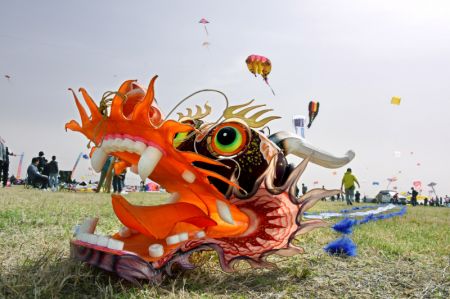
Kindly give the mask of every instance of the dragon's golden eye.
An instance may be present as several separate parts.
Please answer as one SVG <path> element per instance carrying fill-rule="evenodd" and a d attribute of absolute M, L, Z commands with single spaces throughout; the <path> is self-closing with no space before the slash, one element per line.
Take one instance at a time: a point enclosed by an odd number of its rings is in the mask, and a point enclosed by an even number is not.
<path fill-rule="evenodd" d="M 247 130 L 242 124 L 229 122 L 221 124 L 214 128 L 211 134 L 210 145 L 210 150 L 212 150 L 212 153 L 219 156 L 232 156 L 237 154 L 243 151 L 247 145 L 248 138 L 248 134 Z"/>

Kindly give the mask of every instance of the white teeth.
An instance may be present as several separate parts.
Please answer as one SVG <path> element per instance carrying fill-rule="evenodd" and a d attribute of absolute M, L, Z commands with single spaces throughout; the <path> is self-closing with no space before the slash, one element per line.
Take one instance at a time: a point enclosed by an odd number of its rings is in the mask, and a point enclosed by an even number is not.
<path fill-rule="evenodd" d="M 111 146 L 111 151 L 115 152 L 119 151 L 123 151 L 123 147 L 122 146 L 123 142 L 122 139 L 118 138 L 116 138 L 112 140 L 111 144 L 110 148 Z"/>
<path fill-rule="evenodd" d="M 86 218 L 85 220 L 80 226 L 78 230 L 78 234 L 85 233 L 93 234 L 94 233 L 99 219 L 97 218 Z"/>
<path fill-rule="evenodd" d="M 198 231 L 195 235 L 196 238 L 202 238 L 206 236 L 205 232 L 203 231 Z"/>
<path fill-rule="evenodd" d="M 124 138 L 122 142 L 122 146 L 123 150 L 128 152 L 132 153 L 136 152 L 134 150 L 134 142 L 131 140 L 127 138 Z"/>
<path fill-rule="evenodd" d="M 235 223 L 228 206 L 226 203 L 220 200 L 216 200 L 216 202 L 217 210 L 221 219 L 227 223 L 234 225 Z"/>
<path fill-rule="evenodd" d="M 102 148 L 106 151 L 104 152 L 108 152 L 110 147 L 113 140 L 111 139 L 106 139 L 105 141 L 104 139 L 101 145 L 101 149 Z"/>
<path fill-rule="evenodd" d="M 178 235 L 181 242 L 184 241 L 188 240 L 188 234 L 187 232 L 183 232 L 179 234 Z"/>
<path fill-rule="evenodd" d="M 80 233 L 77 235 L 77 239 L 81 241 L 95 245 L 96 245 L 98 237 L 99 236 L 89 233 Z"/>
<path fill-rule="evenodd" d="M 98 241 L 98 236 L 94 234 L 86 234 L 87 236 L 87 241 L 85 242 L 96 245 Z"/>
<path fill-rule="evenodd" d="M 162 245 L 160 244 L 153 244 L 149 246 L 148 250 L 151 257 L 161 257 L 164 253 L 164 249 Z"/>
<path fill-rule="evenodd" d="M 104 236 L 100 235 L 97 239 L 97 243 L 95 243 L 99 246 L 106 247 L 108 246 L 108 243 L 110 239 L 108 236 Z"/>
<path fill-rule="evenodd" d="M 119 232 L 119 235 L 124 238 L 126 238 L 130 237 L 132 233 L 131 234 L 131 230 L 127 227 L 122 227 Z"/>
<path fill-rule="evenodd" d="M 141 178 L 144 182 L 146 178 L 152 173 L 159 161 L 162 157 L 163 153 L 158 149 L 157 148 L 152 146 L 148 146 L 146 150 L 141 154 L 141 157 L 138 163 L 138 171 Z"/>
<path fill-rule="evenodd" d="M 146 146 L 143 142 L 139 141 L 136 141 L 134 144 L 134 148 L 136 153 L 141 154 L 144 152 L 147 147 Z"/>
<path fill-rule="evenodd" d="M 168 236 L 166 239 L 167 246 L 168 245 L 173 245 L 181 242 L 180 241 L 179 235 L 171 235 L 173 236 Z"/>
<path fill-rule="evenodd" d="M 96 172 L 100 172 L 102 169 L 108 157 L 107 153 L 100 147 L 95 150 L 91 158 L 91 163 L 92 167 Z"/>
<path fill-rule="evenodd" d="M 80 233 L 76 235 L 77 240 L 79 240 L 85 242 L 87 242 L 88 237 L 87 235 L 89 234 L 85 233 Z"/>
<path fill-rule="evenodd" d="M 111 238 L 110 238 L 108 242 L 108 243 L 107 247 L 114 250 L 123 250 L 124 244 L 122 241 Z"/>
<path fill-rule="evenodd" d="M 174 194 L 173 192 L 167 200 L 167 203 L 173 203 L 177 201 L 180 197 L 180 194 L 178 192 L 174 192 Z"/>
<path fill-rule="evenodd" d="M 193 183 L 194 182 L 196 178 L 195 174 L 194 174 L 191 172 L 187 170 L 186 170 L 182 173 L 182 177 L 186 182 L 191 183 Z"/>

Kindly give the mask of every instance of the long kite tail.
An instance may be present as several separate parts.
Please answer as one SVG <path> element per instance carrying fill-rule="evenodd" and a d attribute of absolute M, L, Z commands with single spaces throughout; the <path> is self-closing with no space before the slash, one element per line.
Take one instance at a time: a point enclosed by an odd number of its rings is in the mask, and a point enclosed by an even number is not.
<path fill-rule="evenodd" d="M 275 93 L 273 89 L 266 78 L 264 80 L 267 85 L 268 85 L 271 90 L 272 93 L 275 97 Z"/>
<path fill-rule="evenodd" d="M 206 35 L 209 35 L 206 25 L 204 25 L 204 30 L 205 28 Z"/>

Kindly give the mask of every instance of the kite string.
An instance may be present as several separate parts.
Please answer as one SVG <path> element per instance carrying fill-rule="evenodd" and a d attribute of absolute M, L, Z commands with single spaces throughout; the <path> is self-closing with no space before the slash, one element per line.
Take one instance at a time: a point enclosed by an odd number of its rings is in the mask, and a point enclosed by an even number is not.
<path fill-rule="evenodd" d="M 157 129 L 158 129 L 165 124 L 164 123 L 168 121 L 170 116 L 179 106 L 192 97 L 200 93 L 205 92 L 214 92 L 218 93 L 223 96 L 224 99 L 226 103 L 226 106 L 222 113 L 222 114 L 216 121 L 211 124 L 211 128 L 220 123 L 226 110 L 229 108 L 229 102 L 228 98 L 225 93 L 215 89 L 203 89 L 192 93 L 184 98 L 173 107 L 169 112 L 165 118 L 165 120 L 158 125 L 153 124 L 150 119 L 151 124 Z M 193 136 L 198 130 L 194 129 L 191 133 L 184 138 L 186 140 Z"/>
<path fill-rule="evenodd" d="M 171 109 L 167 115 L 165 119 L 157 128 L 161 127 L 168 119 L 169 117 L 179 106 L 192 97 L 200 93 L 205 92 L 214 92 L 218 93 L 224 97 L 226 103 L 226 107 L 224 110 L 224 111 L 218 120 L 214 123 L 213 122 L 214 125 L 218 123 L 220 123 L 219 122 L 223 116 L 223 113 L 227 110 L 229 106 L 229 102 L 228 98 L 225 93 L 215 89 L 203 89 L 192 93 L 184 98 Z"/>

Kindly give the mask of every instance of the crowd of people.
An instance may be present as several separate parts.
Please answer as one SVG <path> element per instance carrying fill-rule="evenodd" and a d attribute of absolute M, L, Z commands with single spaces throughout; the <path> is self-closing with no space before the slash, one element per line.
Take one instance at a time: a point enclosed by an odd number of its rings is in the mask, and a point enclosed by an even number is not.
<path fill-rule="evenodd" d="M 31 164 L 27 167 L 27 184 L 45 190 L 57 191 L 59 183 L 59 168 L 56 160 L 56 156 L 52 156 L 50 161 L 47 160 L 43 151 L 40 151 L 37 157 L 32 158 Z M 330 197 L 331 201 L 339 200 L 346 201 L 347 205 L 353 205 L 353 202 L 358 202 L 365 201 L 366 197 L 361 200 L 361 193 L 356 188 L 356 184 L 360 189 L 360 185 L 356 177 L 352 173 L 352 169 L 348 168 L 343 177 L 341 183 L 342 194 L 338 194 Z M 4 142 L 0 142 L 0 182 L 3 188 L 7 186 L 9 178 L 9 156 L 17 156 L 11 152 Z M 418 197 L 419 193 L 412 187 L 410 192 L 408 192 L 411 196 L 410 202 L 412 206 L 422 205 L 439 207 L 442 206 L 450 206 L 450 196 L 441 197 L 436 196 L 428 198 L 426 196 L 421 203 L 418 203 Z M 114 193 L 126 194 L 125 187 L 126 168 L 120 173 L 113 173 L 112 184 Z M 391 203 L 400 203 L 397 192 L 391 199 Z M 306 185 L 302 182 L 301 194 L 306 194 L 308 190 Z M 300 192 L 298 187 L 296 191 L 298 197 Z M 326 189 L 323 185 L 321 189 Z M 326 201 L 326 198 L 321 199 Z"/>
<path fill-rule="evenodd" d="M 56 156 L 52 156 L 50 163 L 46 158 L 43 151 L 40 151 L 37 157 L 32 158 L 31 164 L 27 167 L 27 176 L 28 184 L 46 190 L 49 188 L 53 191 L 58 191 L 58 178 L 59 170 L 58 163 L 56 160 Z"/>

